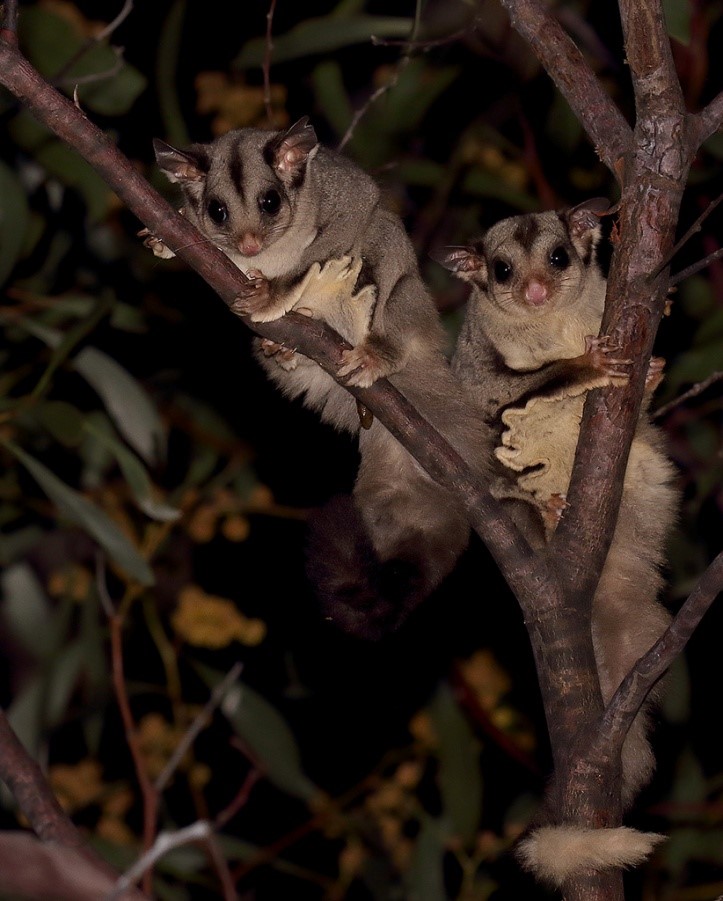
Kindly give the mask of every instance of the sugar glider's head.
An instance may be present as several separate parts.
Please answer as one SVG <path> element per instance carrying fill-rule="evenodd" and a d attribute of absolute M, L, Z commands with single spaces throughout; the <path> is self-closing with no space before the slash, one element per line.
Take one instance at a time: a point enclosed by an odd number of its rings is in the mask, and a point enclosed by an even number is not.
<path fill-rule="evenodd" d="M 198 144 L 179 150 L 159 140 L 153 140 L 157 164 L 170 180 L 180 185 L 184 196 L 184 213 L 193 224 L 239 265 L 262 268 L 275 256 L 272 247 L 293 230 L 305 193 L 309 165 L 319 147 L 316 133 L 305 116 L 285 132 L 272 132 L 251 128 L 232 131 L 207 144 Z"/>
<path fill-rule="evenodd" d="M 452 249 L 443 261 L 453 272 L 478 288 L 482 298 L 512 317 L 534 317 L 572 306 L 579 300 L 581 293 L 604 283 L 596 252 L 601 233 L 600 218 L 609 208 L 609 202 L 601 198 L 595 198 L 571 209 L 516 216 L 501 221 L 490 228 L 482 238 L 465 247 Z"/>

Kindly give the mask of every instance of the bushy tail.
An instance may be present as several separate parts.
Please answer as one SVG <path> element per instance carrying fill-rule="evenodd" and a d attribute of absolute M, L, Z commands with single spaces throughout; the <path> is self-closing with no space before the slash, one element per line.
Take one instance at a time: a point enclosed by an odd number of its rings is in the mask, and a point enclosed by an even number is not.
<path fill-rule="evenodd" d="M 641 864 L 666 836 L 655 833 L 644 833 L 628 827 L 603 828 L 599 829 L 559 825 L 539 827 L 518 845 L 516 853 L 523 866 L 534 874 L 540 881 L 557 888 L 561 888 L 568 879 L 584 871 L 627 868 Z"/>
<path fill-rule="evenodd" d="M 464 547 L 464 543 L 451 553 L 447 542 L 442 547 L 411 529 L 404 540 L 385 547 L 383 558 L 375 548 L 366 525 L 353 497 L 335 497 L 312 516 L 308 525 L 306 562 L 307 576 L 318 597 L 324 617 L 349 634 L 368 640 L 377 640 L 396 630 L 434 589 L 451 568 Z"/>

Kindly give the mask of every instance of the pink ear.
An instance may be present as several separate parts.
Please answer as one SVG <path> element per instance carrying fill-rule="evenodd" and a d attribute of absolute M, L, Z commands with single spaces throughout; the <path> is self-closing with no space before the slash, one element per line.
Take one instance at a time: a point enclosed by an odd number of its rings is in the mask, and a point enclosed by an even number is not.
<path fill-rule="evenodd" d="M 297 122 L 283 135 L 272 142 L 273 166 L 281 178 L 292 178 L 300 174 L 304 169 L 313 152 L 318 146 L 318 138 L 307 117 L 304 117 Z"/>
<path fill-rule="evenodd" d="M 159 139 L 153 139 L 153 147 L 158 165 L 170 181 L 184 183 L 201 181 L 205 176 L 208 170 L 208 162 L 201 145 L 194 145 L 183 152 Z"/>
<path fill-rule="evenodd" d="M 484 268 L 484 262 L 481 256 L 478 255 L 472 247 L 465 246 L 463 247 L 455 247 L 449 248 L 449 252 L 435 257 L 435 259 L 451 271 L 464 277 L 464 274 L 469 273 L 476 272 Z"/>
<path fill-rule="evenodd" d="M 610 202 L 605 198 L 597 197 L 584 202 L 569 210 L 567 216 L 571 234 L 576 237 L 593 230 L 599 226 L 601 217 L 607 213 L 610 208 Z"/>

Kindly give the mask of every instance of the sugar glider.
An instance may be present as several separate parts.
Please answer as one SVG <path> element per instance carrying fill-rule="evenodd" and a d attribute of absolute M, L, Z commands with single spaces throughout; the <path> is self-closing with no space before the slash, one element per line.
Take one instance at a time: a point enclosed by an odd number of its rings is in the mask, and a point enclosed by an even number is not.
<path fill-rule="evenodd" d="M 496 472 L 492 476 L 493 493 L 524 515 L 527 533 L 534 543 L 548 540 L 564 510 L 586 391 L 625 380 L 630 360 L 623 360 L 606 338 L 597 338 L 607 293 L 600 216 L 610 205 L 598 198 L 571 209 L 516 216 L 497 223 L 468 247 L 452 249 L 444 263 L 472 287 L 452 363 L 457 376 L 473 389 L 488 426 L 495 431 Z M 616 528 L 592 606 L 592 636 L 603 701 L 608 702 L 626 674 L 668 626 L 669 615 L 658 600 L 666 539 L 677 511 L 674 467 L 665 455 L 661 436 L 646 414 L 647 400 L 661 377 L 661 360 L 653 359 L 649 368 L 647 398 L 633 438 Z M 577 870 L 637 864 L 660 838 L 629 830 L 581 830 L 564 825 L 539 828 L 521 845 L 521 857 L 544 880 L 560 885 Z M 650 702 L 633 723 L 622 750 L 622 801 L 626 807 L 653 772 L 654 759 L 647 737 Z M 529 508 L 536 510 L 537 534 L 530 529 Z"/>
<path fill-rule="evenodd" d="M 339 373 L 351 385 L 366 387 L 386 376 L 479 474 L 484 474 L 491 452 L 480 413 L 461 388 L 445 356 L 446 336 L 434 303 L 421 278 L 414 251 L 399 217 L 382 206 L 378 184 L 352 161 L 320 145 L 306 117 L 284 132 L 247 128 L 229 132 L 209 144 L 195 144 L 182 150 L 155 140 L 156 161 L 168 178 L 182 188 L 184 215 L 252 279 L 234 308 L 257 322 L 275 320 L 292 309 L 326 321 L 349 342 Z M 361 462 L 351 501 L 336 500 L 312 523 L 307 567 L 328 617 L 352 633 L 375 639 L 396 626 L 450 571 L 468 541 L 470 521 L 461 505 L 454 503 L 380 423 L 366 420 L 362 429 L 355 399 L 313 361 L 271 341 L 256 339 L 256 358 L 285 395 L 302 401 L 333 426 L 359 436 Z M 151 235 L 147 242 L 157 255 L 170 255 L 170 251 Z"/>

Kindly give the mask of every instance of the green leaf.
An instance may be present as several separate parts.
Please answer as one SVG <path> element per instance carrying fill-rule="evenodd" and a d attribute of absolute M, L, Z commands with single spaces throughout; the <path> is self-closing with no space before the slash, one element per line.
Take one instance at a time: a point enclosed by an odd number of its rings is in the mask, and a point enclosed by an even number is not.
<path fill-rule="evenodd" d="M 478 828 L 482 807 L 482 782 L 480 766 L 480 744 L 455 700 L 450 686 L 444 681 L 436 691 L 429 708 L 436 732 L 440 738 L 439 757 L 439 786 L 442 797 L 444 816 L 449 823 L 452 834 L 461 838 L 467 846 L 471 845 Z"/>
<path fill-rule="evenodd" d="M 137 457 L 124 445 L 115 438 L 111 430 L 110 423 L 101 416 L 90 415 L 83 424 L 83 429 L 109 451 L 116 460 L 127 482 L 140 509 L 151 518 L 160 522 L 176 521 L 181 515 L 181 511 L 156 500 L 153 495 L 153 486 L 147 471 Z"/>
<path fill-rule="evenodd" d="M 338 63 L 332 60 L 324 60 L 315 67 L 312 74 L 312 78 L 316 102 L 323 114 L 339 137 L 344 135 L 353 118 L 354 112 L 344 85 L 341 68 Z"/>
<path fill-rule="evenodd" d="M 166 138 L 173 146 L 184 146 L 191 142 L 179 100 L 178 83 L 178 66 L 182 43 L 183 29 L 187 7 L 187 0 L 175 0 L 170 9 L 164 22 L 158 45 L 158 50 L 156 70 L 157 75 L 156 86 Z"/>
<path fill-rule="evenodd" d="M 663 683 L 663 692 L 661 706 L 661 712 L 668 722 L 679 725 L 687 723 L 690 713 L 691 691 L 690 677 L 684 656 L 679 656 L 673 663 Z"/>
<path fill-rule="evenodd" d="M 56 440 L 66 447 L 77 447 L 82 439 L 84 420 L 83 414 L 75 407 L 64 401 L 47 401 L 37 406 L 35 414 L 41 425 L 49 431 Z"/>
<path fill-rule="evenodd" d="M 50 667 L 30 680 L 17 695 L 7 711 L 8 719 L 21 742 L 33 756 L 37 755 L 46 729 L 53 727 L 61 721 L 84 664 L 82 643 L 76 640 L 63 647 Z"/>
<path fill-rule="evenodd" d="M 79 192 L 82 196 L 86 205 L 90 221 L 95 222 L 104 218 L 108 211 L 111 198 L 110 188 L 90 165 L 68 146 L 54 137 L 39 123 L 34 120 L 27 111 L 23 111 L 11 120 L 9 127 L 12 137 L 21 147 L 34 156 L 36 162 L 61 183 Z"/>
<path fill-rule="evenodd" d="M 691 4 L 688 0 L 663 0 L 662 5 L 666 24 L 669 35 L 684 45 L 689 45 L 691 36 L 690 29 Z"/>
<path fill-rule="evenodd" d="M 120 364 L 103 352 L 93 347 L 85 347 L 74 359 L 74 367 L 89 383 L 100 396 L 120 432 L 147 464 L 152 465 L 165 457 L 165 433 L 159 416 L 149 396 L 141 386 Z"/>
<path fill-rule="evenodd" d="M 330 16 L 306 19 L 285 34 L 274 37 L 273 63 L 277 64 L 314 54 L 327 53 L 352 45 L 370 42 L 372 37 L 404 39 L 410 35 L 413 24 L 412 18 L 363 15 L 355 15 L 347 17 Z M 266 50 L 266 38 L 254 38 L 247 43 L 233 62 L 234 68 L 247 69 L 262 65 Z"/>
<path fill-rule="evenodd" d="M 20 18 L 19 32 L 21 44 L 29 58 L 42 74 L 52 77 L 63 70 L 63 82 L 71 91 L 75 79 L 80 80 L 79 93 L 82 105 L 102 115 L 118 115 L 126 113 L 147 84 L 145 77 L 135 68 L 123 61 L 118 69 L 118 55 L 108 43 L 91 43 L 68 20 L 41 6 L 27 6 Z M 66 71 L 66 66 L 77 53 L 79 59 Z M 99 76 L 95 81 L 81 83 L 88 76 Z M 102 77 L 110 72 L 110 77 Z"/>
<path fill-rule="evenodd" d="M 29 213 L 25 194 L 12 170 L 0 162 L 0 285 L 4 283 L 11 272 L 21 253 L 29 220 Z"/>
<path fill-rule="evenodd" d="M 422 828 L 417 836 L 410 866 L 404 877 L 406 897 L 419 901 L 447 901 L 448 897 L 444 882 L 444 864 L 445 846 L 443 838 L 443 829 L 438 821 L 429 816 L 425 816 L 422 821 Z"/>
<path fill-rule="evenodd" d="M 2 442 L 25 467 L 65 517 L 87 531 L 107 552 L 112 559 L 129 575 L 144 585 L 152 585 L 154 581 L 153 573 L 148 565 L 128 539 L 103 511 L 58 478 L 44 465 L 11 442 Z"/>
<path fill-rule="evenodd" d="M 14 639 L 22 648 L 35 658 L 41 658 L 52 650 L 55 640 L 48 626 L 53 614 L 53 609 L 43 588 L 32 569 L 25 563 L 17 563 L 7 567 L 0 577 L 0 587 L 3 598 L 3 619 Z"/>
<path fill-rule="evenodd" d="M 221 704 L 221 709 L 237 733 L 249 746 L 259 761 L 268 779 L 281 790 L 306 801 L 318 794 L 319 790 L 303 771 L 300 752 L 293 733 L 277 709 L 247 685 L 235 684 L 228 690 Z M 221 676 L 200 665 L 196 667 L 207 683 L 211 686 L 220 680 Z"/>
<path fill-rule="evenodd" d="M 397 82 L 379 100 L 372 108 L 371 112 L 382 124 L 395 133 L 415 131 L 431 105 L 455 79 L 459 73 L 459 69 L 455 67 L 431 67 L 422 59 L 412 59 L 408 65 L 401 70 Z"/>

